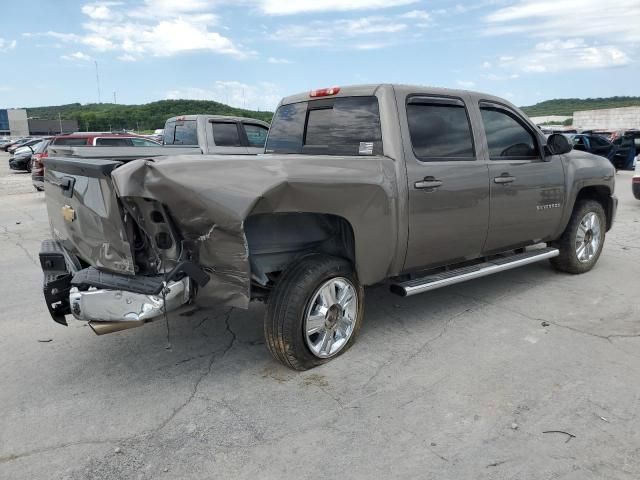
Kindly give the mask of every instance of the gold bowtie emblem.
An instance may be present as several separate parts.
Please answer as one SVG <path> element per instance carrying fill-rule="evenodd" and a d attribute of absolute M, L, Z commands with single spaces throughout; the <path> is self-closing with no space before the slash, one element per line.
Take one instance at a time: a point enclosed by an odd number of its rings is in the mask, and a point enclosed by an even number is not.
<path fill-rule="evenodd" d="M 62 213 L 64 220 L 70 223 L 74 221 L 75 219 L 75 211 L 72 207 L 68 205 L 64 205 L 61 210 L 62 210 Z"/>

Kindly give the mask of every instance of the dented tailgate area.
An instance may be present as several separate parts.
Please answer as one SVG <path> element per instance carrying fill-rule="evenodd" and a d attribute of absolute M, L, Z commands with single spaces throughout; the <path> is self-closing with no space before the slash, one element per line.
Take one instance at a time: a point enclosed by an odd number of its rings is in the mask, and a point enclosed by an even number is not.
<path fill-rule="evenodd" d="M 90 166 L 73 159 L 51 159 L 46 168 L 47 202 L 54 241 L 43 244 L 41 259 L 45 273 L 45 298 L 54 318 L 62 324 L 66 313 L 104 328 L 96 334 L 136 326 L 194 300 L 201 306 L 223 305 L 246 308 L 252 299 L 266 299 L 277 275 L 291 259 L 309 251 L 348 252 L 363 283 L 370 284 L 386 278 L 397 251 L 395 162 L 385 157 L 315 157 L 292 155 L 265 155 L 256 157 L 213 156 L 209 157 L 178 156 L 159 159 L 135 160 L 125 164 L 109 161 Z M 364 261 L 371 258 L 385 259 L 376 263 Z"/>

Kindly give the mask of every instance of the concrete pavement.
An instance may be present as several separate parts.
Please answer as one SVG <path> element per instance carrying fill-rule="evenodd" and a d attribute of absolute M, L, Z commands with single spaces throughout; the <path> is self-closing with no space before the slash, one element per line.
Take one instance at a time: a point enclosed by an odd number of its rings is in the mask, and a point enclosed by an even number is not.
<path fill-rule="evenodd" d="M 50 319 L 41 297 L 41 274 L 37 260 L 40 240 L 49 235 L 43 194 L 34 192 L 27 175 L 8 171 L 6 154 L 0 154 L 0 285 L 2 294 L 0 322 L 0 479 L 297 478 L 549 479 L 640 479 L 640 203 L 631 196 L 629 171 L 618 174 L 619 214 L 597 268 L 582 277 L 559 274 L 543 263 L 406 299 L 391 295 L 383 286 L 367 290 L 366 318 L 358 342 L 347 354 L 326 365 L 304 373 L 292 372 L 271 359 L 262 341 L 262 304 L 248 310 L 195 311 L 170 318 L 171 348 L 167 349 L 167 328 L 162 320 L 138 329 L 98 337 L 79 321 L 62 328 Z"/>

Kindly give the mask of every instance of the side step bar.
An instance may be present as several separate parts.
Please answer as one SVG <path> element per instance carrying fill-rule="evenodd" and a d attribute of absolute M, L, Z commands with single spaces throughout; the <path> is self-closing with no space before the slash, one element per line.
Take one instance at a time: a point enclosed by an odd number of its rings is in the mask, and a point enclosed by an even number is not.
<path fill-rule="evenodd" d="M 392 292 L 401 296 L 410 296 L 451 285 L 497 273 L 555 257 L 559 255 L 559 251 L 554 248 L 549 247 L 545 248 L 535 249 L 526 252 L 498 258 L 479 264 L 460 268 L 399 283 L 392 284 L 390 288 Z"/>

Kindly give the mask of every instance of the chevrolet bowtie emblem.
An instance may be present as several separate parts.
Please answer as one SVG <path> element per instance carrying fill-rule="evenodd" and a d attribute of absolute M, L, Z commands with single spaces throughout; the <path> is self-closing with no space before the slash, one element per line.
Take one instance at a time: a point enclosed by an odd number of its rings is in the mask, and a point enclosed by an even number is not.
<path fill-rule="evenodd" d="M 68 205 L 64 205 L 61 210 L 62 210 L 62 213 L 64 220 L 70 223 L 74 221 L 75 219 L 75 211 L 72 207 Z"/>

